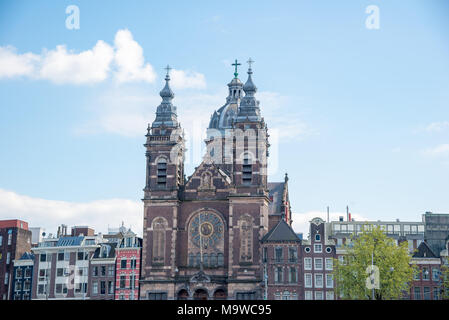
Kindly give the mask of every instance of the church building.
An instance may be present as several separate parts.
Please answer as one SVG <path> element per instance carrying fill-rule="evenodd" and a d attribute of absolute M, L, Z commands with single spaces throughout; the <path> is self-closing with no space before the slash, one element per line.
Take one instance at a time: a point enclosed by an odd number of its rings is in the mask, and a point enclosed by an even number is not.
<path fill-rule="evenodd" d="M 146 181 L 143 200 L 144 206 L 143 241 L 140 292 L 141 299 L 263 299 L 265 290 L 263 252 L 263 238 L 282 221 L 291 229 L 291 210 L 288 196 L 287 175 L 284 182 L 267 183 L 267 166 L 269 142 L 267 129 L 256 95 L 257 89 L 253 81 L 252 62 L 250 58 L 245 84 L 238 77 L 237 66 L 241 65 L 236 60 L 234 77 L 228 85 L 229 91 L 225 104 L 213 113 L 207 130 L 206 155 L 190 177 L 185 177 L 184 168 L 185 146 L 183 130 L 178 121 L 177 110 L 173 104 L 174 94 L 170 87 L 169 67 L 167 67 L 166 83 L 160 94 L 163 100 L 157 108 L 155 120 L 148 127 L 146 145 Z"/>

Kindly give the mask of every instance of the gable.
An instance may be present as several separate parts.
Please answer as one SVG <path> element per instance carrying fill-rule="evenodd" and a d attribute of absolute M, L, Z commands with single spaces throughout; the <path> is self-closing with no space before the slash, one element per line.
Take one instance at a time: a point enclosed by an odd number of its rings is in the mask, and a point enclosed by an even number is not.
<path fill-rule="evenodd" d="M 262 238 L 262 242 L 272 242 L 287 241 L 291 241 L 300 242 L 300 238 L 298 236 L 293 230 L 285 221 L 284 219 L 281 219 L 278 224 L 274 227 Z"/>
<path fill-rule="evenodd" d="M 218 190 L 224 189 L 228 189 L 231 185 L 231 178 L 224 171 L 213 164 L 207 164 L 203 162 L 195 169 L 194 173 L 188 178 L 185 186 L 185 190 L 192 190 L 208 192 L 214 192 Z"/>
<path fill-rule="evenodd" d="M 413 254 L 413 258 L 437 258 L 437 255 L 435 255 L 427 243 L 425 241 L 421 243 L 417 249 L 417 250 L 418 251 Z"/>

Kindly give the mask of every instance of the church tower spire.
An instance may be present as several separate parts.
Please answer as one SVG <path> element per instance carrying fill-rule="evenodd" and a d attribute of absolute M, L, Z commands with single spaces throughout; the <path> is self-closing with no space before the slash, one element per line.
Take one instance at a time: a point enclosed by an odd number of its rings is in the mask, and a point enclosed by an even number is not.
<path fill-rule="evenodd" d="M 233 149 L 233 180 L 237 188 L 237 192 L 260 194 L 265 194 L 267 187 L 267 172 L 268 140 L 267 127 L 260 113 L 259 103 L 256 99 L 255 95 L 257 88 L 252 79 L 252 64 L 255 62 L 250 58 L 248 61 L 248 78 L 243 87 L 245 95 L 241 100 L 235 120 L 233 124 L 235 145 Z"/>
<path fill-rule="evenodd" d="M 246 82 L 243 87 L 245 94 L 241 101 L 239 111 L 235 122 L 257 122 L 261 121 L 260 111 L 259 106 L 259 101 L 257 101 L 255 97 L 255 93 L 257 92 L 257 88 L 253 82 L 252 77 L 253 72 L 251 66 L 254 62 L 250 57 L 247 62 L 249 66 L 248 71 L 248 78 Z"/>
<path fill-rule="evenodd" d="M 174 94 L 169 85 L 171 68 L 167 65 L 166 70 L 165 85 L 160 92 L 162 100 L 156 111 L 156 117 L 152 124 L 148 126 L 147 139 L 146 143 L 147 173 L 145 189 L 145 199 L 149 199 L 152 197 L 158 197 L 177 198 L 179 188 L 184 184 L 184 152 L 185 152 L 183 131 L 177 120 L 176 108 L 172 102 Z"/>
<path fill-rule="evenodd" d="M 178 125 L 177 117 L 176 108 L 172 103 L 173 97 L 174 99 L 174 94 L 169 85 L 170 77 L 169 73 L 171 69 L 169 65 L 167 65 L 166 70 L 167 71 L 165 79 L 165 84 L 164 88 L 160 91 L 160 95 L 162 99 L 161 104 L 157 108 L 156 114 L 156 118 L 153 123 L 151 127 L 159 127 L 163 126 L 172 127 L 177 127 Z"/>

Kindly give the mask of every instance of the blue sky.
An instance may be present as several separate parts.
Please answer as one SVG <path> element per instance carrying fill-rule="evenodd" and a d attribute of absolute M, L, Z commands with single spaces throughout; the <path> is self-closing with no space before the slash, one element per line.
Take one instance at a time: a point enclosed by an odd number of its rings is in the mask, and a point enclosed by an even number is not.
<path fill-rule="evenodd" d="M 253 67 L 262 112 L 273 135 L 270 181 L 280 181 L 287 171 L 296 230 L 306 232 L 306 222 L 317 215 L 323 217 L 327 205 L 335 218 L 348 206 L 357 218 L 419 220 L 425 211 L 448 212 L 449 147 L 449 3 L 443 0 L 413 1 L 320 1 L 174 1 L 168 2 L 128 1 L 0 1 L 0 218 L 21 218 L 52 230 L 60 223 L 92 225 L 103 232 L 107 223 L 114 227 L 123 220 L 137 229 L 141 228 L 144 175 L 144 148 L 146 124 L 153 121 L 167 62 L 176 69 L 175 101 L 181 123 L 191 134 L 187 171 L 189 175 L 200 161 L 202 139 L 191 130 L 205 127 L 212 112 L 225 102 L 227 84 L 234 73 L 230 64 L 235 58 L 243 62 L 250 57 L 256 61 Z M 66 8 L 76 4 L 80 11 L 80 29 L 66 29 Z M 380 29 L 366 29 L 366 8 L 371 5 L 379 6 Z M 52 69 L 56 63 L 72 64 L 64 72 Z M 127 65 L 135 57 L 142 59 L 141 64 Z M 244 62 L 239 77 L 246 81 Z M 72 68 L 83 64 L 84 72 Z M 119 55 L 126 61 L 120 64 Z"/>

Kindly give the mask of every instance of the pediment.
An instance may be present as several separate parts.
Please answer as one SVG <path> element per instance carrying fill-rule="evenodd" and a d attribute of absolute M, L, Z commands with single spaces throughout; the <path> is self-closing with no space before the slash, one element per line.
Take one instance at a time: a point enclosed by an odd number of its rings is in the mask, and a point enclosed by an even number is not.
<path fill-rule="evenodd" d="M 198 283 L 210 282 L 211 280 L 209 276 L 204 273 L 204 271 L 200 270 L 200 271 L 191 277 L 190 280 L 191 283 Z"/>

